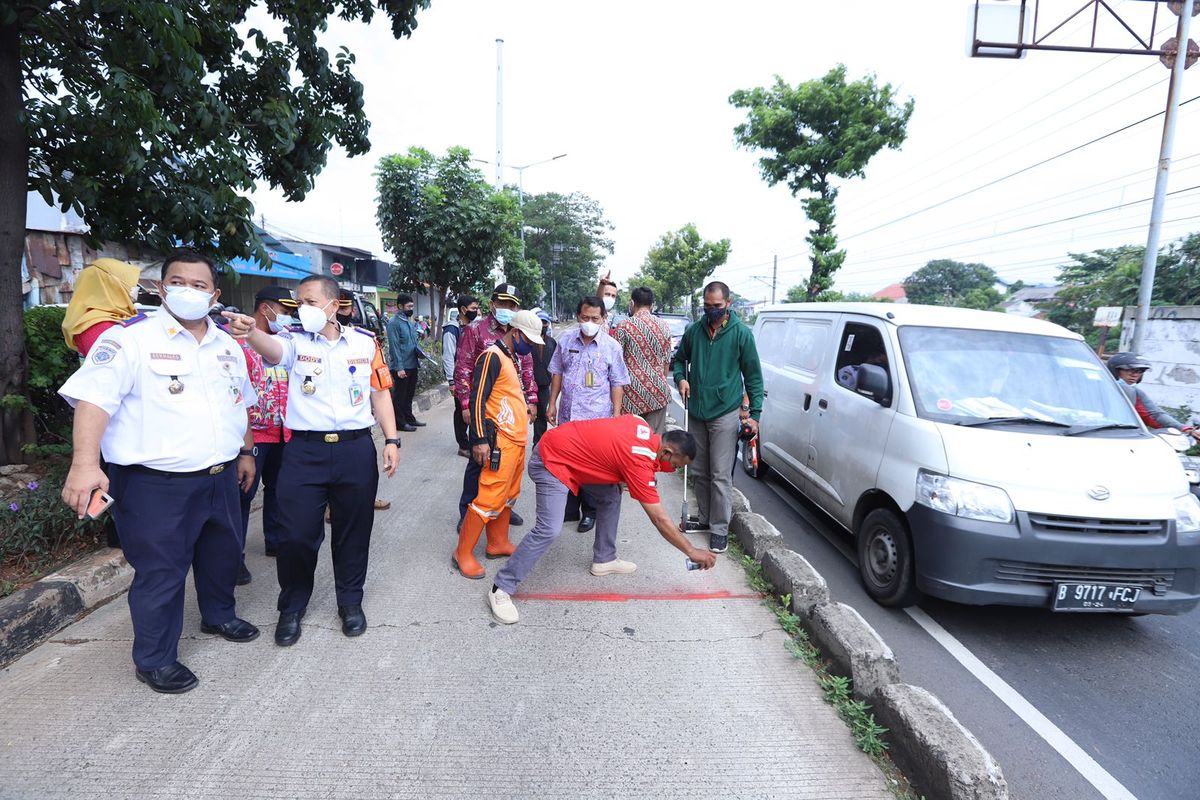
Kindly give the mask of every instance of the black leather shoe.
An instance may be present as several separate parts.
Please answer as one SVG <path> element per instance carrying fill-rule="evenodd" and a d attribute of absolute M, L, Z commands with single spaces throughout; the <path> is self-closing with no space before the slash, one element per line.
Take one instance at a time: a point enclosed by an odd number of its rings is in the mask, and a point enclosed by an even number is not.
<path fill-rule="evenodd" d="M 304 615 L 304 611 L 298 612 L 288 612 L 280 614 L 275 633 L 275 643 L 280 646 L 285 647 L 293 645 L 300 639 L 302 631 L 300 622 Z"/>
<path fill-rule="evenodd" d="M 252 576 L 244 562 L 240 565 L 236 581 L 236 585 L 240 586 L 249 584 L 252 580 Z"/>
<path fill-rule="evenodd" d="M 593 529 L 596 521 L 594 515 L 585 515 L 581 520 L 577 528 L 578 532 L 585 533 Z"/>
<path fill-rule="evenodd" d="M 403 425 L 399 426 L 399 430 L 403 432 L 413 432 L 417 430 L 416 426 L 408 424 Z"/>
<path fill-rule="evenodd" d="M 524 519 L 513 509 L 510 513 L 510 526 L 520 526 L 524 525 Z"/>
<path fill-rule="evenodd" d="M 258 638 L 260 632 L 257 627 L 237 617 L 228 622 L 218 625 L 212 625 L 202 622 L 200 627 L 201 633 L 216 634 L 231 642 L 248 642 Z"/>
<path fill-rule="evenodd" d="M 414 419 L 408 421 L 407 424 L 413 426 L 419 427 L 423 427 L 427 425 L 425 422 Z"/>
<path fill-rule="evenodd" d="M 169 665 L 154 670 L 146 671 L 135 669 L 136 676 L 139 681 L 146 684 L 153 690 L 160 693 L 177 694 L 184 693 L 198 686 L 198 679 L 188 668 L 177 661 Z"/>
<path fill-rule="evenodd" d="M 367 621 L 360 604 L 351 606 L 339 606 L 338 611 L 339 616 L 342 620 L 342 631 L 346 636 L 351 637 L 358 636 L 365 632 L 367 625 Z"/>

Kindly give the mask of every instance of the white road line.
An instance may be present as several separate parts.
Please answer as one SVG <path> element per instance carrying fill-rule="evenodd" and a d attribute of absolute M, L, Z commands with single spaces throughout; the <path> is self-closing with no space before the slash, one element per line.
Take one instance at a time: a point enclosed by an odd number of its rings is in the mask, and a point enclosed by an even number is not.
<path fill-rule="evenodd" d="M 919 607 L 905 608 L 906 613 L 991 692 L 1055 750 L 1108 800 L 1136 800 L 1135 796 L 1101 766 L 1077 744 L 1011 686 L 982 662 L 964 645 Z"/>

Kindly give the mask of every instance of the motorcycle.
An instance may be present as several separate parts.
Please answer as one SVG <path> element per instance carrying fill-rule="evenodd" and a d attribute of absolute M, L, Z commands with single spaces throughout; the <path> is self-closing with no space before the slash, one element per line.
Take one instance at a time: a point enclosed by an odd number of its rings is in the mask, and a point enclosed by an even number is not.
<path fill-rule="evenodd" d="M 1155 431 L 1156 435 L 1176 451 L 1188 482 L 1191 493 L 1200 499 L 1200 458 L 1188 455 L 1187 451 L 1191 448 L 1194 442 L 1192 437 L 1175 428 L 1166 428 Z"/>

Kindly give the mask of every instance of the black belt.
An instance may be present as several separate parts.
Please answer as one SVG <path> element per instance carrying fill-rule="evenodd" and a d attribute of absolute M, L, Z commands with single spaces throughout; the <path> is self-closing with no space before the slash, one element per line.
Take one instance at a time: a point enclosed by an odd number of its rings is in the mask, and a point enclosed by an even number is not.
<path fill-rule="evenodd" d="M 332 431 L 306 431 L 296 430 L 292 431 L 292 435 L 301 439 L 311 441 L 320 441 L 328 443 L 335 443 L 357 439 L 361 437 L 370 435 L 370 427 L 354 430 Z"/>
<path fill-rule="evenodd" d="M 193 477 L 220 474 L 235 464 L 235 459 L 194 471 L 178 472 L 161 470 L 137 464 L 131 465 L 116 465 L 142 473 L 171 478 L 178 477 Z"/>

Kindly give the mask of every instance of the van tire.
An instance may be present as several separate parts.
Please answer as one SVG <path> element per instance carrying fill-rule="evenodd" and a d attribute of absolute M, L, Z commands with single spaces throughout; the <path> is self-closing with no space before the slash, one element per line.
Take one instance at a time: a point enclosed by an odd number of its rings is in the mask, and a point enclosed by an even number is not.
<path fill-rule="evenodd" d="M 878 604 L 889 607 L 906 607 L 915 604 L 921 596 L 915 581 L 915 557 L 909 533 L 902 519 L 889 509 L 881 508 L 870 512 L 863 520 L 856 535 L 860 577 L 867 592 Z"/>
<path fill-rule="evenodd" d="M 746 474 L 753 478 L 762 479 L 767 473 L 767 467 L 762 458 L 761 450 L 758 446 L 758 436 L 749 441 L 741 441 L 739 445 L 741 454 L 741 463 Z M 752 451 L 752 446 L 757 454 L 756 459 Z"/>

